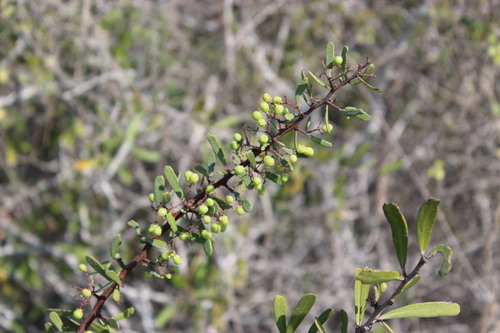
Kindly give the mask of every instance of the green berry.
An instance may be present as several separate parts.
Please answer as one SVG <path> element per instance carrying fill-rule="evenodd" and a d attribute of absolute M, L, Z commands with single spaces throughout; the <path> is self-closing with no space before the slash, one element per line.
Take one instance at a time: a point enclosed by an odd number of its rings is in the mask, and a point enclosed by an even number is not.
<path fill-rule="evenodd" d="M 252 115 L 252 118 L 256 121 L 257 121 L 263 118 L 263 116 L 261 112 L 259 111 L 254 111 Z"/>
<path fill-rule="evenodd" d="M 298 158 L 297 155 L 293 154 L 295 155 L 291 155 L 289 159 L 292 164 L 297 162 Z"/>
<path fill-rule="evenodd" d="M 228 204 L 230 204 L 234 202 L 234 197 L 230 195 L 229 195 L 225 197 L 225 202 Z"/>
<path fill-rule="evenodd" d="M 233 138 L 235 141 L 240 142 L 244 139 L 243 138 L 241 134 L 239 133 L 234 133 Z"/>
<path fill-rule="evenodd" d="M 229 220 L 227 216 L 226 215 L 222 215 L 218 217 L 218 219 L 221 225 L 227 225 L 229 222 Z"/>
<path fill-rule="evenodd" d="M 266 166 L 270 167 L 274 165 L 275 163 L 275 162 L 274 158 L 268 155 L 266 156 L 265 156 L 263 161 Z"/>
<path fill-rule="evenodd" d="M 151 224 L 148 229 L 148 232 L 152 234 L 154 233 L 155 229 L 155 224 Z"/>
<path fill-rule="evenodd" d="M 211 198 L 207 198 L 205 202 L 207 206 L 211 207 L 212 206 L 215 204 L 215 200 Z"/>
<path fill-rule="evenodd" d="M 254 184 L 255 185 L 262 184 L 262 179 L 258 177 L 254 177 L 252 180 Z"/>
<path fill-rule="evenodd" d="M 204 239 L 210 239 L 212 238 L 212 234 L 207 230 L 202 230 L 201 235 Z"/>
<path fill-rule="evenodd" d="M 192 173 L 190 176 L 188 181 L 189 183 L 194 185 L 195 184 L 199 181 L 199 175 L 195 173 Z"/>
<path fill-rule="evenodd" d="M 172 259 L 175 265 L 181 265 L 182 261 L 181 257 L 177 254 L 175 255 L 174 255 Z"/>
<path fill-rule="evenodd" d="M 236 213 L 239 215 L 243 215 L 245 212 L 242 206 L 238 206 L 236 209 Z"/>
<path fill-rule="evenodd" d="M 221 229 L 221 225 L 217 223 L 212 223 L 211 226 L 211 231 L 214 233 L 219 233 Z"/>
<path fill-rule="evenodd" d="M 260 110 L 267 114 L 270 112 L 270 108 L 269 104 L 265 102 L 261 102 L 259 106 Z"/>
<path fill-rule="evenodd" d="M 260 190 L 263 189 L 263 185 L 261 184 L 255 184 L 254 187 L 256 190 Z"/>
<path fill-rule="evenodd" d="M 234 169 L 234 173 L 237 175 L 243 175 L 241 174 L 245 173 L 245 169 L 244 166 L 240 165 L 236 165 Z"/>
<path fill-rule="evenodd" d="M 276 104 L 282 104 L 283 102 L 282 97 L 278 96 L 274 96 L 273 99 L 273 103 Z"/>
<path fill-rule="evenodd" d="M 203 215 L 207 213 L 209 209 L 207 206 L 202 204 L 203 205 L 198 206 L 197 209 L 198 213 Z"/>
<path fill-rule="evenodd" d="M 87 298 L 91 297 L 92 293 L 93 292 L 89 289 L 86 288 L 81 290 L 81 296 L 85 298 Z"/>
<path fill-rule="evenodd" d="M 341 65 L 343 62 L 343 57 L 341 56 L 336 56 L 333 61 L 333 65 L 336 66 Z"/>
<path fill-rule="evenodd" d="M 284 109 L 285 110 L 283 105 L 279 104 L 275 104 L 273 108 L 276 115 L 280 115 L 284 113 Z"/>
<path fill-rule="evenodd" d="M 331 124 L 326 124 L 322 126 L 322 131 L 327 133 L 331 133 L 333 129 L 333 125 Z"/>
<path fill-rule="evenodd" d="M 203 218 L 203 222 L 206 224 L 211 223 L 212 218 L 210 216 L 206 215 L 204 215 Z"/>
<path fill-rule="evenodd" d="M 167 210 L 166 208 L 162 207 L 160 209 L 159 207 L 157 214 L 162 217 L 166 216 L 168 211 Z"/>
<path fill-rule="evenodd" d="M 155 236 L 161 236 L 162 232 L 162 228 L 159 225 L 153 224 L 148 228 L 149 232 Z"/>
<path fill-rule="evenodd" d="M 304 155 L 308 157 L 313 156 L 315 152 L 313 148 L 311 147 L 306 147 L 304 151 L 303 152 Z"/>
<path fill-rule="evenodd" d="M 259 119 L 257 122 L 259 127 L 263 127 L 267 125 L 267 121 L 264 119 Z"/>
<path fill-rule="evenodd" d="M 280 178 L 282 182 L 282 183 L 286 183 L 289 179 L 289 175 L 287 174 L 282 174 L 280 177 Z"/>
<path fill-rule="evenodd" d="M 187 232 L 184 232 L 179 235 L 179 239 L 183 241 L 187 239 L 188 239 L 189 235 Z"/>
<path fill-rule="evenodd" d="M 161 255 L 161 258 L 165 261 L 170 259 L 171 255 L 171 252 L 169 251 L 165 251 L 167 252 L 163 252 Z"/>
<path fill-rule="evenodd" d="M 73 315 L 72 313 L 73 317 L 74 318 L 78 320 L 83 318 L 83 310 L 81 309 L 76 309 L 75 311 L 74 309 Z"/>
<path fill-rule="evenodd" d="M 87 272 L 87 266 L 84 264 L 80 264 L 78 267 L 80 271 L 85 272 Z"/>
<path fill-rule="evenodd" d="M 188 170 L 188 171 L 185 172 L 184 175 L 185 180 L 189 182 L 189 180 L 191 176 L 193 173 L 193 172 Z"/>
<path fill-rule="evenodd" d="M 240 147 L 239 143 L 236 141 L 232 141 L 230 144 L 230 149 L 233 150 L 238 150 Z"/>
<path fill-rule="evenodd" d="M 208 194 L 212 193 L 213 191 L 214 193 L 215 188 L 214 186 L 210 184 L 211 185 L 207 185 L 205 192 Z"/>
<path fill-rule="evenodd" d="M 155 201 L 155 197 L 154 193 L 150 193 L 148 196 L 149 201 L 152 203 Z"/>
<path fill-rule="evenodd" d="M 265 134 L 261 134 L 263 135 L 260 135 L 258 141 L 262 144 L 264 144 L 268 142 L 269 140 L 269 136 Z"/>
<path fill-rule="evenodd" d="M 271 100 L 273 100 L 271 95 L 269 93 L 265 93 L 262 95 L 262 99 L 264 102 L 268 102 L 269 103 L 273 101 Z"/>

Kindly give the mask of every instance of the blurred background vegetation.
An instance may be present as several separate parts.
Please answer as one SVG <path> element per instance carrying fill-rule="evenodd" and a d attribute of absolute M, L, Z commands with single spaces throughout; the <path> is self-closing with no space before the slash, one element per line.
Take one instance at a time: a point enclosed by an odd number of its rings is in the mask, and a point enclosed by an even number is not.
<path fill-rule="evenodd" d="M 253 214 L 235 218 L 225 234 L 218 237 L 215 256 L 207 260 L 198 245 L 179 247 L 184 263 L 171 281 L 143 281 L 140 271 L 131 277 L 119 305 L 109 301 L 105 310 L 112 315 L 133 304 L 137 309 L 134 319 L 121 323 L 125 332 L 274 332 L 270 302 L 279 292 L 295 303 L 306 291 L 319 294 L 316 313 L 327 307 L 344 308 L 352 315 L 352 277 L 355 267 L 398 268 L 391 251 L 390 233 L 381 213 L 382 202 L 395 201 L 407 216 L 411 231 L 420 203 L 432 195 L 443 200 L 433 243 L 451 245 L 455 253 L 453 270 L 446 278 L 437 278 L 438 259 L 424 268 L 424 283 L 408 296 L 413 300 L 449 300 L 462 304 L 460 317 L 430 320 L 406 320 L 391 325 L 400 332 L 500 332 L 500 279 L 500 83 L 500 4 L 496 1 L 407 0 L 299 1 L 273 0 L 69 1 L 0 0 L 0 332 L 40 332 L 47 317 L 46 307 L 77 307 L 79 289 L 88 283 L 77 267 L 88 254 L 107 261 L 110 241 L 119 232 L 127 244 L 125 257 L 135 254 L 134 234 L 125 225 L 132 217 L 146 227 L 152 218 L 147 197 L 155 177 L 168 164 L 183 172 L 203 160 L 206 132 L 215 133 L 226 142 L 241 125 L 249 121 L 262 93 L 291 96 L 304 68 L 318 73 L 326 44 L 331 39 L 339 50 L 345 43 L 359 63 L 369 56 L 377 66 L 375 84 L 385 92 L 377 94 L 359 86 L 339 91 L 339 104 L 360 106 L 373 116 L 368 124 L 331 115 L 335 124 L 332 149 L 317 148 L 317 158 L 304 161 L 283 188 L 271 187 L 264 196 L 249 195 L 255 206 Z M 414 256 L 409 265 L 418 260 L 415 239 L 411 241 Z"/>

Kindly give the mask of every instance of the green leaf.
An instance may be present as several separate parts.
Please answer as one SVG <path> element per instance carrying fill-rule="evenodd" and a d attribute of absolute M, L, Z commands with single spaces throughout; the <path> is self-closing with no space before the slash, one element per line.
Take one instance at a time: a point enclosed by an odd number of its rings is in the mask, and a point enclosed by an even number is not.
<path fill-rule="evenodd" d="M 91 256 L 86 256 L 86 260 L 93 269 L 104 277 L 106 278 L 106 270 L 102 264 L 97 260 Z"/>
<path fill-rule="evenodd" d="M 280 333 L 286 333 L 286 320 L 287 306 L 286 299 L 285 297 L 280 295 L 276 295 L 273 302 L 273 312 L 276 324 Z"/>
<path fill-rule="evenodd" d="M 374 284 L 391 281 L 396 280 L 403 280 L 403 276 L 399 272 L 395 271 L 390 271 L 372 270 L 367 267 L 355 275 L 355 279 L 359 281 L 364 284 Z"/>
<path fill-rule="evenodd" d="M 215 155 L 213 152 L 209 152 L 207 156 L 208 174 L 209 177 L 208 178 L 212 177 L 215 171 Z"/>
<path fill-rule="evenodd" d="M 163 197 L 163 193 L 165 190 L 165 180 L 163 176 L 156 176 L 154 183 L 154 188 L 155 202 L 156 206 L 159 206 L 162 202 Z"/>
<path fill-rule="evenodd" d="M 126 141 L 128 141 L 132 143 L 134 142 L 136 137 L 139 132 L 139 128 L 142 121 L 142 115 L 136 115 L 129 123 L 128 125 L 125 133 L 125 137 Z"/>
<path fill-rule="evenodd" d="M 142 237 L 141 240 L 146 243 L 150 244 L 155 247 L 161 249 L 163 249 L 167 244 L 165 241 L 148 237 Z"/>
<path fill-rule="evenodd" d="M 386 217 L 391 227 L 393 241 L 398 259 L 403 272 L 405 272 L 405 266 L 407 257 L 408 249 L 408 229 L 406 221 L 398 206 L 392 203 L 385 203 L 383 206 L 383 210 Z"/>
<path fill-rule="evenodd" d="M 395 331 L 386 323 L 382 321 L 383 322 L 380 322 L 382 326 L 384 326 L 385 329 L 390 333 L 395 333 Z"/>
<path fill-rule="evenodd" d="M 175 234 L 178 230 L 178 226 L 177 226 L 175 218 L 171 212 L 172 211 L 168 211 L 166 217 L 167 221 L 170 226 L 171 229 Z"/>
<path fill-rule="evenodd" d="M 110 332 L 110 329 L 108 327 L 104 327 L 104 326 L 94 321 L 90 326 L 90 329 L 95 332 L 98 333 L 106 333 Z"/>
<path fill-rule="evenodd" d="M 300 108 L 300 101 L 303 94 L 307 90 L 309 90 L 309 84 L 308 79 L 307 77 L 303 77 L 302 81 L 299 83 L 297 87 L 295 93 L 296 103 Z"/>
<path fill-rule="evenodd" d="M 441 253 L 443 257 L 443 261 L 440 269 L 438 273 L 441 277 L 447 274 L 450 270 L 452 266 L 451 259 L 451 257 L 453 253 L 450 247 L 443 245 L 439 245 L 435 247 L 431 251 L 430 255 L 431 257 L 435 255 L 437 252 Z"/>
<path fill-rule="evenodd" d="M 347 64 L 347 55 L 349 50 L 348 46 L 344 46 L 342 52 L 343 63 L 342 64 L 342 71 L 345 72 L 346 72 Z"/>
<path fill-rule="evenodd" d="M 211 240 L 208 239 L 204 241 L 203 246 L 205 252 L 207 256 L 211 256 L 213 253 L 213 246 Z"/>
<path fill-rule="evenodd" d="M 308 72 L 311 77 L 320 85 L 323 87 L 328 89 L 329 87 L 316 76 L 310 71 Z"/>
<path fill-rule="evenodd" d="M 326 51 L 326 55 L 325 64 L 327 67 L 331 67 L 335 57 L 335 52 L 334 43 L 330 41 L 327 45 Z"/>
<path fill-rule="evenodd" d="M 437 215 L 437 211 L 440 201 L 440 200 L 432 198 L 423 203 L 418 213 L 417 220 L 417 237 L 420 250 L 421 254 L 425 254 L 429 244 L 433 228 Z"/>
<path fill-rule="evenodd" d="M 323 327 L 321 323 L 319 322 L 317 318 L 315 318 L 314 322 L 314 326 L 318 332 L 319 331 L 321 333 L 326 333 L 326 331 Z"/>
<path fill-rule="evenodd" d="M 119 329 L 119 327 L 120 327 L 118 322 L 114 319 L 113 318 L 109 318 L 106 322 L 108 326 L 109 327 L 115 329 Z M 113 332 L 112 330 L 111 332 Z"/>
<path fill-rule="evenodd" d="M 161 159 L 161 154 L 157 151 L 153 150 L 149 150 L 137 147 L 133 147 L 132 150 L 133 155 L 138 159 L 145 162 L 152 163 L 157 162 Z"/>
<path fill-rule="evenodd" d="M 155 319 L 155 323 L 156 327 L 161 328 L 165 327 L 165 325 L 169 322 L 171 318 L 173 318 L 176 313 L 178 313 L 177 305 L 178 304 L 174 303 L 170 305 L 169 305 L 162 309 L 156 317 Z"/>
<path fill-rule="evenodd" d="M 378 176 L 379 175 L 383 175 L 388 174 L 394 172 L 398 170 L 404 166 L 404 164 L 403 160 L 397 160 L 395 161 L 390 163 L 384 166 L 377 171 Z"/>
<path fill-rule="evenodd" d="M 111 245 L 110 250 L 110 254 L 113 259 L 120 259 L 121 257 L 119 253 L 118 252 L 122 243 L 122 242 L 120 234 L 117 234 L 114 238 Z"/>
<path fill-rule="evenodd" d="M 251 167 L 254 168 L 256 167 L 256 161 L 255 156 L 251 150 L 249 151 L 248 151 L 246 155 Z"/>
<path fill-rule="evenodd" d="M 251 212 L 252 208 L 252 206 L 251 202 L 245 199 L 243 199 L 240 201 L 245 212 Z"/>
<path fill-rule="evenodd" d="M 62 332 L 61 330 L 57 330 L 53 324 L 49 322 L 44 323 L 45 333 L 53 333 L 58 332 L 56 331 Z"/>
<path fill-rule="evenodd" d="M 332 143 L 328 141 L 312 135 L 309 135 L 309 138 L 314 142 L 328 148 L 332 147 Z"/>
<path fill-rule="evenodd" d="M 135 221 L 133 220 L 129 220 L 127 224 L 131 227 L 134 228 L 137 234 L 140 234 L 141 232 L 139 224 Z"/>
<path fill-rule="evenodd" d="M 182 200 L 184 199 L 184 195 L 181 187 L 179 181 L 179 179 L 175 172 L 171 166 L 165 166 L 164 171 L 167 180 L 179 199 Z"/>
<path fill-rule="evenodd" d="M 460 312 L 460 307 L 458 304 L 450 302 L 426 302 L 422 303 L 418 303 L 405 306 L 399 308 L 388 312 L 379 316 L 380 320 L 384 320 L 400 318 L 426 318 L 446 316 L 457 316 Z"/>
<path fill-rule="evenodd" d="M 348 329 L 348 315 L 346 311 L 342 310 L 340 311 L 341 329 L 341 333 L 347 333 Z"/>
<path fill-rule="evenodd" d="M 122 281 L 120 279 L 118 275 L 114 270 L 106 269 L 105 271 L 105 275 L 104 277 L 106 278 L 110 281 L 112 281 L 118 284 L 118 285 L 122 285 Z"/>
<path fill-rule="evenodd" d="M 133 307 L 129 307 L 129 308 L 119 314 L 112 317 L 112 319 L 117 320 L 121 320 L 129 317 L 134 314 L 135 310 L 135 308 Z"/>
<path fill-rule="evenodd" d="M 403 295 L 405 293 L 418 282 L 421 278 L 421 276 L 417 274 L 416 276 L 411 279 L 411 280 L 406 283 L 401 292 L 399 296 Z"/>
<path fill-rule="evenodd" d="M 57 313 L 55 312 L 50 312 L 49 317 L 52 322 L 55 326 L 59 332 L 63 332 L 63 324 L 61 319 Z"/>
<path fill-rule="evenodd" d="M 356 117 L 362 120 L 367 121 L 371 119 L 371 116 L 365 112 L 361 109 L 349 106 L 349 107 L 344 108 L 339 110 L 344 116 L 349 117 L 355 116 Z"/>
<path fill-rule="evenodd" d="M 366 82 L 363 78 L 359 77 L 358 78 L 362 84 L 366 86 L 368 88 L 374 91 L 378 92 L 382 92 L 384 91 L 380 89 L 373 86 Z"/>
<path fill-rule="evenodd" d="M 360 280 L 355 279 L 354 286 L 354 302 L 355 306 L 356 324 L 360 326 L 363 321 L 369 294 L 370 286 L 369 284 L 362 284 Z M 359 267 L 355 272 L 355 277 L 362 271 Z"/>
<path fill-rule="evenodd" d="M 310 293 L 305 295 L 300 299 L 292 313 L 287 325 L 286 329 L 286 333 L 294 333 L 297 329 L 300 324 L 311 309 L 316 301 L 316 296 Z"/>
<path fill-rule="evenodd" d="M 334 310 L 332 309 L 327 309 L 317 317 L 315 318 L 315 322 L 310 328 L 308 331 L 308 333 L 314 333 L 321 329 L 322 327 L 322 325 L 334 314 Z"/>
<path fill-rule="evenodd" d="M 197 171 L 203 175 L 207 178 L 209 178 L 208 170 L 203 166 L 201 165 L 197 165 L 193 168 Z"/>
<path fill-rule="evenodd" d="M 213 149 L 215 153 L 215 154 L 224 167 L 227 165 L 226 158 L 225 154 L 218 140 L 214 135 L 208 133 L 207 137 L 209 142 Z"/>
<path fill-rule="evenodd" d="M 277 174 L 269 171 L 265 171 L 264 174 L 266 179 L 268 179 L 275 183 L 280 184 L 282 184 L 281 177 Z"/>

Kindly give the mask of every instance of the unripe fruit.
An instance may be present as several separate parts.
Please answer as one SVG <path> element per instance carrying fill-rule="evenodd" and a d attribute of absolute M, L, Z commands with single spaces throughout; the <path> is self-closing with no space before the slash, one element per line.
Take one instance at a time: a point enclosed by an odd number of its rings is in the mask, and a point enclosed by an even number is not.
<path fill-rule="evenodd" d="M 292 164 L 297 162 L 298 160 L 298 159 L 297 155 L 293 154 L 295 155 L 291 155 L 289 158 L 291 164 L 292 162 Z"/>
<path fill-rule="evenodd" d="M 243 138 L 241 134 L 239 133 L 234 133 L 233 138 L 235 141 L 240 142 L 244 139 Z"/>
<path fill-rule="evenodd" d="M 273 110 L 274 108 L 274 112 L 276 115 L 280 115 L 284 113 L 284 109 L 283 105 L 279 104 L 275 104 L 277 105 L 274 105 Z"/>
<path fill-rule="evenodd" d="M 263 185 L 261 184 L 255 184 L 254 187 L 256 190 L 260 190 L 263 189 Z"/>
<path fill-rule="evenodd" d="M 257 121 L 263 118 L 263 117 L 262 113 L 258 111 L 254 111 L 252 115 L 252 118 L 256 121 Z"/>
<path fill-rule="evenodd" d="M 183 241 L 187 239 L 188 239 L 189 235 L 188 233 L 184 232 L 179 235 L 179 239 Z"/>
<path fill-rule="evenodd" d="M 259 119 L 257 122 L 259 127 L 263 127 L 267 125 L 267 121 L 266 120 L 262 118 L 263 119 Z"/>
<path fill-rule="evenodd" d="M 215 204 L 215 200 L 211 198 L 207 198 L 205 202 L 206 205 L 210 207 L 214 205 Z"/>
<path fill-rule="evenodd" d="M 282 98 L 279 96 L 274 96 L 273 101 L 274 104 L 282 104 L 283 102 Z"/>
<path fill-rule="evenodd" d="M 161 236 L 162 232 L 162 228 L 158 225 L 154 225 L 154 229 L 152 233 L 153 235 L 157 236 Z"/>
<path fill-rule="evenodd" d="M 343 57 L 341 56 L 336 56 L 333 61 L 333 65 L 336 66 L 341 65 L 343 62 Z"/>
<path fill-rule="evenodd" d="M 230 149 L 233 150 L 237 150 L 241 147 L 240 146 L 237 141 L 232 141 L 230 144 Z"/>
<path fill-rule="evenodd" d="M 162 207 L 160 209 L 159 207 L 157 214 L 162 217 L 166 216 L 168 211 L 167 210 L 166 208 Z"/>
<path fill-rule="evenodd" d="M 81 290 L 81 296 L 85 298 L 87 298 L 91 297 L 92 293 L 93 292 L 89 289 L 86 288 Z"/>
<path fill-rule="evenodd" d="M 220 224 L 214 223 L 212 224 L 211 225 L 211 231 L 214 233 L 219 233 L 221 229 L 221 228 Z"/>
<path fill-rule="evenodd" d="M 266 156 L 265 156 L 263 160 L 265 165 L 269 167 L 273 166 L 275 163 L 275 162 L 274 158 L 268 155 Z"/>
<path fill-rule="evenodd" d="M 245 173 L 245 168 L 241 165 L 236 165 L 234 169 L 234 173 L 237 175 L 241 175 L 241 174 Z"/>
<path fill-rule="evenodd" d="M 280 177 L 282 182 L 284 183 L 288 181 L 289 179 L 289 175 L 287 174 L 282 174 Z"/>
<path fill-rule="evenodd" d="M 87 266 L 85 264 L 81 264 L 78 266 L 79 270 L 81 270 L 83 272 L 87 272 Z"/>
<path fill-rule="evenodd" d="M 215 187 L 214 186 L 210 184 L 211 185 L 207 185 L 205 192 L 208 194 L 212 193 L 215 189 Z"/>
<path fill-rule="evenodd" d="M 225 202 L 228 204 L 230 204 L 234 202 L 234 197 L 230 195 L 229 195 L 225 197 Z"/>
<path fill-rule="evenodd" d="M 203 215 L 207 213 L 209 209 L 207 206 L 202 204 L 203 205 L 198 206 L 197 210 L 199 214 L 202 214 Z"/>
<path fill-rule="evenodd" d="M 195 184 L 199 181 L 199 175 L 195 173 L 192 173 L 189 178 L 188 182 L 194 185 Z"/>
<path fill-rule="evenodd" d="M 171 255 L 171 252 L 169 251 L 165 251 L 167 252 L 163 252 L 161 255 L 161 258 L 165 261 L 169 259 L 170 259 Z"/>
<path fill-rule="evenodd" d="M 387 289 L 387 283 L 383 282 L 381 283 L 380 284 L 379 289 L 381 293 L 384 293 Z"/>
<path fill-rule="evenodd" d="M 229 221 L 227 216 L 226 215 L 222 215 L 218 217 L 218 221 L 219 219 L 220 224 L 225 225 L 227 225 Z"/>
<path fill-rule="evenodd" d="M 155 197 L 154 193 L 150 193 L 148 196 L 149 201 L 152 203 L 155 201 Z"/>
<path fill-rule="evenodd" d="M 262 184 L 262 179 L 258 178 L 259 177 L 254 177 L 252 180 L 254 184 L 255 185 Z"/>
<path fill-rule="evenodd" d="M 83 318 L 83 310 L 81 309 L 76 309 L 75 311 L 74 309 L 73 315 L 72 313 L 73 317 L 74 318 L 78 320 Z"/>
<path fill-rule="evenodd" d="M 270 103 L 273 100 L 271 95 L 267 93 L 264 93 L 262 96 L 263 101 L 266 102 Z"/>
<path fill-rule="evenodd" d="M 210 216 L 206 215 L 204 216 L 203 217 L 203 222 L 206 224 L 211 223 L 211 219 L 212 220 Z"/>
<path fill-rule="evenodd" d="M 270 108 L 269 104 L 265 102 L 261 102 L 259 106 L 260 110 L 267 114 L 270 112 Z"/>
<path fill-rule="evenodd" d="M 261 136 L 260 134 L 258 141 L 262 144 L 264 144 L 268 142 L 269 140 L 269 139 L 268 135 L 264 134 L 262 134 Z"/>
<path fill-rule="evenodd" d="M 315 153 L 313 148 L 311 147 L 306 147 L 304 151 L 303 152 L 304 155 L 309 157 L 314 155 L 314 153 Z"/>
<path fill-rule="evenodd" d="M 172 259 L 174 263 L 174 264 L 179 265 L 181 265 L 182 261 L 181 257 L 180 256 L 176 254 L 177 255 L 174 255 Z"/>
<path fill-rule="evenodd" d="M 331 124 L 326 124 L 322 126 L 322 131 L 327 133 L 331 133 L 333 129 L 333 125 Z"/>
<path fill-rule="evenodd" d="M 201 235 L 204 239 L 210 239 L 212 238 L 212 234 L 207 230 L 202 230 Z"/>
<path fill-rule="evenodd" d="M 239 215 L 243 215 L 245 212 L 242 206 L 238 206 L 236 209 L 236 213 Z"/>
<path fill-rule="evenodd" d="M 189 182 L 190 177 L 193 173 L 193 172 L 188 170 L 188 171 L 185 172 L 184 175 L 185 180 Z"/>

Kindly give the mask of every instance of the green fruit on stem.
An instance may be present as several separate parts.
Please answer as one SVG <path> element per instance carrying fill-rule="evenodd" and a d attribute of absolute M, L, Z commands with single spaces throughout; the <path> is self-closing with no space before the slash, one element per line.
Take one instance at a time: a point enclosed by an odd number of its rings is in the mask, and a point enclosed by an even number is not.
<path fill-rule="evenodd" d="M 166 208 L 162 207 L 160 209 L 159 207 L 157 214 L 162 217 L 166 216 L 168 211 Z"/>
<path fill-rule="evenodd" d="M 190 176 L 188 181 L 189 183 L 194 185 L 195 184 L 199 181 L 199 175 L 195 173 L 192 173 Z"/>
<path fill-rule="evenodd" d="M 269 136 L 265 134 L 261 134 L 263 135 L 260 135 L 258 140 L 260 144 L 264 144 L 268 142 L 269 140 Z"/>
<path fill-rule="evenodd" d="M 289 157 L 290 163 L 292 163 L 292 164 L 297 162 L 298 160 L 298 159 L 297 155 L 294 154 Z"/>
<path fill-rule="evenodd" d="M 266 166 L 270 167 L 274 165 L 275 163 L 275 162 L 274 158 L 268 155 L 264 157 L 263 161 Z"/>
<path fill-rule="evenodd" d="M 148 196 L 149 201 L 152 203 L 155 201 L 155 197 L 154 193 L 150 193 Z"/>
<path fill-rule="evenodd" d="M 220 223 L 220 224 L 225 225 L 227 225 L 229 222 L 229 220 L 227 216 L 226 215 L 222 215 L 218 217 L 218 219 Z"/>
<path fill-rule="evenodd" d="M 212 238 L 212 234 L 207 230 L 202 230 L 201 235 L 204 239 L 210 239 Z"/>
<path fill-rule="evenodd" d="M 86 288 L 81 290 L 81 296 L 85 298 L 87 298 L 91 297 L 92 293 L 93 292 L 89 289 Z"/>
<path fill-rule="evenodd" d="M 275 104 L 273 108 L 276 115 L 280 115 L 284 113 L 284 109 L 283 105 L 279 104 Z"/>
<path fill-rule="evenodd" d="M 75 310 L 74 310 L 72 315 L 73 317 L 74 318 L 78 320 L 83 318 L 83 310 L 81 309 L 77 309 Z"/>
<path fill-rule="evenodd" d="M 241 175 L 245 173 L 245 169 L 244 166 L 240 165 L 236 165 L 238 166 L 235 166 L 234 170 L 234 174 L 239 175 Z"/>
<path fill-rule="evenodd" d="M 193 172 L 188 170 L 188 171 L 185 172 L 184 175 L 185 180 L 189 182 L 190 177 L 193 173 Z"/>
<path fill-rule="evenodd" d="M 234 202 L 234 197 L 230 195 L 227 195 L 225 198 L 225 202 L 228 204 L 230 204 Z"/>
<path fill-rule="evenodd" d="M 257 122 L 259 127 L 263 127 L 267 125 L 267 121 L 264 119 L 259 119 Z"/>
<path fill-rule="evenodd" d="M 205 205 L 201 204 L 203 205 L 198 206 L 197 209 L 198 213 L 202 215 L 206 214 L 208 212 L 209 208 Z"/>
<path fill-rule="evenodd" d="M 336 66 L 338 66 L 342 64 L 343 62 L 343 57 L 341 56 L 336 56 L 333 61 L 333 65 Z"/>
<path fill-rule="evenodd" d="M 259 106 L 260 110 L 267 114 L 270 112 L 270 108 L 269 104 L 265 102 L 261 102 Z"/>
<path fill-rule="evenodd" d="M 257 121 L 263 118 L 263 116 L 261 112 L 259 111 L 254 111 L 252 114 L 252 118 L 256 121 Z"/>
<path fill-rule="evenodd" d="M 308 157 L 309 157 L 313 156 L 315 152 L 313 148 L 311 147 L 306 147 L 306 148 L 303 152 L 304 155 Z"/>
<path fill-rule="evenodd" d="M 203 216 L 203 221 L 206 225 L 207 224 L 211 223 L 212 219 L 210 216 L 206 215 Z"/>
<path fill-rule="evenodd" d="M 274 104 L 282 104 L 283 102 L 282 97 L 278 96 L 274 96 L 273 101 Z"/>
<path fill-rule="evenodd" d="M 207 198 L 205 202 L 206 205 L 210 207 L 214 205 L 215 204 L 215 200 L 211 198 Z"/>
<path fill-rule="evenodd" d="M 220 224 L 216 223 L 212 223 L 211 226 L 211 231 L 214 233 L 219 233 L 221 229 L 221 228 Z"/>
<path fill-rule="evenodd" d="M 179 237 L 180 240 L 183 241 L 187 239 L 188 239 L 189 235 L 187 232 L 184 232 L 180 234 Z"/>
<path fill-rule="evenodd" d="M 258 177 L 254 177 L 252 180 L 254 184 L 255 185 L 262 184 L 262 179 Z"/>
<path fill-rule="evenodd" d="M 180 265 L 182 264 L 182 260 L 180 256 L 177 254 L 175 255 L 174 255 L 172 259 L 175 265 Z"/>
<path fill-rule="evenodd" d="M 234 133 L 233 138 L 235 141 L 240 142 L 244 139 L 243 138 L 241 134 L 239 133 Z"/>
<path fill-rule="evenodd" d="M 161 258 L 165 261 L 170 259 L 171 255 L 171 252 L 169 251 L 165 251 L 167 252 L 163 252 L 161 255 Z"/>
<path fill-rule="evenodd" d="M 230 144 L 230 149 L 233 150 L 238 150 L 240 147 L 239 143 L 236 141 L 232 141 Z"/>
<path fill-rule="evenodd" d="M 215 189 L 214 185 L 210 184 L 211 185 L 207 185 L 205 192 L 208 194 L 209 194 L 215 191 Z"/>
<path fill-rule="evenodd" d="M 289 175 L 287 174 L 282 174 L 280 177 L 280 178 L 282 182 L 282 183 L 286 183 L 289 179 Z"/>
<path fill-rule="evenodd" d="M 87 266 L 84 264 L 79 264 L 79 267 L 78 265 L 79 270 L 83 272 L 87 272 Z"/>
<path fill-rule="evenodd" d="M 262 99 L 264 102 L 268 102 L 269 103 L 273 101 L 272 96 L 268 93 L 265 93 L 262 95 Z"/>
<path fill-rule="evenodd" d="M 245 212 L 242 206 L 238 206 L 236 209 L 236 210 L 237 215 L 241 215 L 240 216 L 244 214 Z"/>

